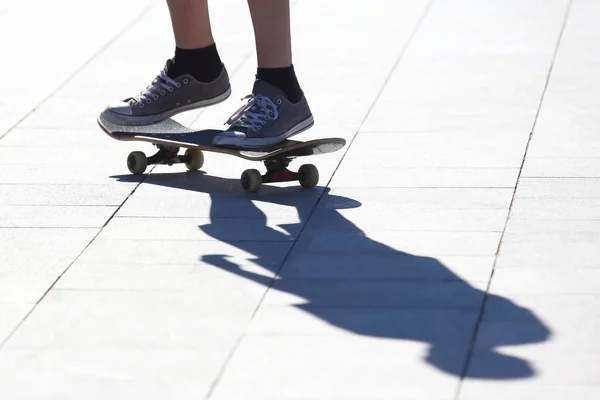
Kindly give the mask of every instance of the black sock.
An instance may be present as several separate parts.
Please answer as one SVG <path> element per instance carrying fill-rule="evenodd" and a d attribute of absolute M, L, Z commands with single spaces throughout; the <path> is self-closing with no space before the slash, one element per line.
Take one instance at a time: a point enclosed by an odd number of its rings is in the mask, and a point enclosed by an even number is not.
<path fill-rule="evenodd" d="M 217 78 L 222 71 L 223 65 L 219 56 L 215 43 L 207 47 L 196 49 L 183 49 L 176 47 L 173 63 L 167 71 L 167 75 L 173 79 L 185 74 L 190 74 L 197 80 L 201 82 L 210 82 Z"/>
<path fill-rule="evenodd" d="M 257 71 L 256 78 L 263 80 L 283 91 L 290 102 L 295 103 L 302 99 L 303 93 L 299 85 L 294 69 L 293 64 L 289 67 L 277 68 L 258 68 Z"/>

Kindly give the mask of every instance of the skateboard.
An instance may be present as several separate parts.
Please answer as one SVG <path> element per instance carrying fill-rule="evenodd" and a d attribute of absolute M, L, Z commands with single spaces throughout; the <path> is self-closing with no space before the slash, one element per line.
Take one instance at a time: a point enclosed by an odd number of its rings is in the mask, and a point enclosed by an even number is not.
<path fill-rule="evenodd" d="M 298 181 L 303 188 L 312 188 L 318 184 L 319 176 L 318 170 L 313 164 L 303 164 L 296 173 L 288 169 L 290 162 L 297 157 L 316 155 L 334 152 L 344 147 L 347 142 L 341 138 L 328 138 L 306 141 L 286 140 L 280 144 L 263 148 L 242 148 L 213 145 L 213 137 L 224 131 L 215 129 L 194 130 L 185 126 L 170 118 L 150 125 L 121 125 L 112 123 L 100 114 L 97 121 L 102 130 L 113 139 L 124 141 L 139 141 L 151 143 L 157 147 L 158 151 L 148 158 L 142 151 L 131 152 L 127 158 L 127 165 L 130 172 L 135 175 L 144 173 L 148 165 L 159 164 L 170 165 L 184 163 L 188 170 L 199 170 L 204 164 L 204 151 L 226 154 L 252 161 L 262 161 L 267 169 L 266 174 L 261 174 L 257 169 L 248 169 L 242 173 L 240 183 L 245 192 L 257 192 L 264 183 Z M 181 147 L 187 149 L 183 155 L 178 154 Z"/>

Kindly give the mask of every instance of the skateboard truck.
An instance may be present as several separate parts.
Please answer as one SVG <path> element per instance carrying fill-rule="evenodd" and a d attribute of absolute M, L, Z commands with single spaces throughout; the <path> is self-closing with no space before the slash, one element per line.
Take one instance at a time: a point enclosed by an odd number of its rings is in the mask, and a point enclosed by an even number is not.
<path fill-rule="evenodd" d="M 247 192 L 253 193 L 258 191 L 261 187 L 263 183 L 269 183 L 297 181 L 305 188 L 311 188 L 317 185 L 319 178 L 319 174 L 317 168 L 311 164 L 303 164 L 297 172 L 291 171 L 287 168 L 293 158 L 289 157 L 276 157 L 263 161 L 267 171 L 263 176 L 257 169 L 249 169 L 243 172 L 241 179 L 241 186 Z M 204 165 L 204 158 L 202 150 L 198 149 L 188 148 L 183 155 L 179 155 L 179 147 L 155 144 L 158 150 L 154 155 L 147 157 L 142 151 L 135 151 L 130 153 L 127 159 L 127 165 L 130 172 L 134 174 L 140 174 L 144 173 L 148 165 L 161 164 L 171 165 L 180 163 L 184 163 L 189 170 L 198 170 Z"/>
<path fill-rule="evenodd" d="M 305 164 L 301 166 L 298 172 L 291 171 L 287 168 L 293 158 L 283 157 L 268 159 L 263 162 L 268 171 L 262 176 L 259 171 L 255 169 L 251 169 L 244 171 L 241 177 L 241 184 L 244 190 L 248 192 L 257 192 L 264 183 L 286 182 L 297 181 L 305 188 L 311 188 L 317 185 L 319 178 L 319 174 L 317 168 L 311 164 Z"/>
<path fill-rule="evenodd" d="M 170 165 L 181 163 L 185 163 L 187 168 L 190 170 L 197 170 L 201 168 L 204 162 L 204 157 L 201 150 L 193 149 L 186 149 L 185 155 L 178 155 L 179 147 L 169 146 L 157 144 L 156 146 L 159 150 L 153 155 L 148 158 L 142 151 L 135 151 L 130 153 L 127 159 L 127 166 L 130 172 L 134 174 L 140 174 L 144 173 L 148 165 L 163 164 Z"/>

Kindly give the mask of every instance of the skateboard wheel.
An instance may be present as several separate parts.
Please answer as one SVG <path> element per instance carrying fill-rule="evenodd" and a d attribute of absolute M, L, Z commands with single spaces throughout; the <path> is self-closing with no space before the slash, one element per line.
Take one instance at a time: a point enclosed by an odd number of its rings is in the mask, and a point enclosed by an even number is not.
<path fill-rule="evenodd" d="M 300 167 L 298 172 L 300 177 L 299 181 L 302 187 L 306 188 L 310 188 L 314 187 L 318 184 L 319 178 L 319 174 L 318 170 L 314 165 L 310 164 L 305 164 Z"/>
<path fill-rule="evenodd" d="M 132 174 L 141 174 L 145 172 L 147 165 L 147 160 L 146 156 L 143 152 L 139 151 L 135 151 L 130 153 L 127 159 L 127 166 L 129 170 Z"/>
<path fill-rule="evenodd" d="M 204 156 L 202 151 L 198 149 L 194 149 L 188 148 L 185 152 L 185 156 L 188 157 L 188 161 L 185 164 L 188 170 L 194 171 L 198 170 L 203 166 L 204 162 Z"/>
<path fill-rule="evenodd" d="M 241 185 L 243 189 L 247 192 L 252 193 L 257 192 L 261 188 L 262 184 L 262 177 L 259 171 L 255 169 L 250 169 L 245 171 L 244 171 L 241 177 Z"/>

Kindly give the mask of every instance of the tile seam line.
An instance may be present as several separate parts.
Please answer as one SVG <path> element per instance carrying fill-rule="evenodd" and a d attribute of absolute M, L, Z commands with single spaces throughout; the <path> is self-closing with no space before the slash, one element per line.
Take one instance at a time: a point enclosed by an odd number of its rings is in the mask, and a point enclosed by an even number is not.
<path fill-rule="evenodd" d="M 54 97 L 56 93 L 66 86 L 75 77 L 100 55 L 104 52 L 124 34 L 136 25 L 159 1 L 154 0 L 147 6 L 136 16 L 120 30 L 113 35 L 109 40 L 86 60 L 72 73 L 55 87 L 51 92 L 40 101 L 21 118 L 16 123 L 9 127 L 7 131 L 0 135 L 0 141 L 12 132 L 26 119 L 35 111 L 49 100 Z"/>
<path fill-rule="evenodd" d="M 463 385 L 472 360 L 475 345 L 481 324 L 488 297 L 489 299 L 491 285 L 497 265 L 499 256 L 503 243 L 503 241 L 512 212 L 523 169 L 539 117 L 552 75 L 555 63 L 557 58 L 564 33 L 566 29 L 573 3 L 573 0 L 568 0 L 565 11 L 562 23 L 556 42 L 555 47 L 543 90 L 539 100 L 538 108 L 536 113 L 524 152 L 523 158 L 515 184 L 504 227 L 498 245 L 485 294 L 475 326 L 471 340 L 465 359 L 464 369 L 461 373 L 454 400 L 459 400 Z"/>
<path fill-rule="evenodd" d="M 121 206 L 116 209 L 101 227 L 87 228 L 74 228 L 77 229 L 97 230 L 97 231 L 85 246 L 56 278 L 48 288 L 33 305 L 31 308 L 13 330 L 8 334 L 4 340 L 0 341 L 0 350 L 2 350 L 6 344 L 35 310 L 38 306 L 54 288 L 61 279 L 96 240 L 103 230 L 119 211 L 125 202 L 134 194 L 141 184 L 141 181 L 129 194 Z M 40 229 L 38 228 L 24 228 L 27 229 Z M 49 228 L 52 229 L 58 229 L 56 228 Z M 57 228 L 60 229 L 66 229 L 64 228 Z"/>
<path fill-rule="evenodd" d="M 291 253 L 292 253 L 298 240 L 304 231 L 305 228 L 326 191 L 324 190 L 319 196 L 308 214 L 306 220 L 296 238 L 277 270 L 276 275 L 264 292 L 251 316 L 248 320 L 246 327 L 237 340 L 218 372 L 216 377 L 211 384 L 203 400 L 210 400 L 229 364 L 246 334 L 249 326 L 265 299 L 267 294 L 274 284 Z M 425 7 L 420 17 L 417 21 L 411 34 L 400 52 L 381 87 L 352 138 L 346 148 L 330 178 L 325 185 L 325 189 L 329 187 L 345 156 L 384 90 L 386 86 L 420 28 L 430 9 L 435 0 L 430 0 Z"/>
<path fill-rule="evenodd" d="M 62 277 L 77 261 L 91 245 L 101 233 L 108 224 L 118 212 L 129 197 L 134 194 L 142 182 L 138 182 L 122 204 L 121 204 L 100 228 L 88 228 L 98 230 L 86 245 L 57 277 L 54 281 L 33 305 L 21 320 L 0 343 L 0 350 L 4 348 L 6 344 L 15 334 L 35 310 L 40 303 L 45 299 L 48 294 L 55 286 Z M 41 101 L 36 107 L 38 107 L 49 99 L 53 97 L 55 93 L 67 84 L 88 65 L 111 45 L 122 35 L 138 23 L 155 5 L 158 1 L 154 0 L 136 17 L 128 24 L 108 41 L 105 45 L 86 61 L 72 74 L 56 88 L 53 92 Z M 34 108 L 2 136 L 0 136 L 0 141 L 29 115 L 33 112 Z"/>

